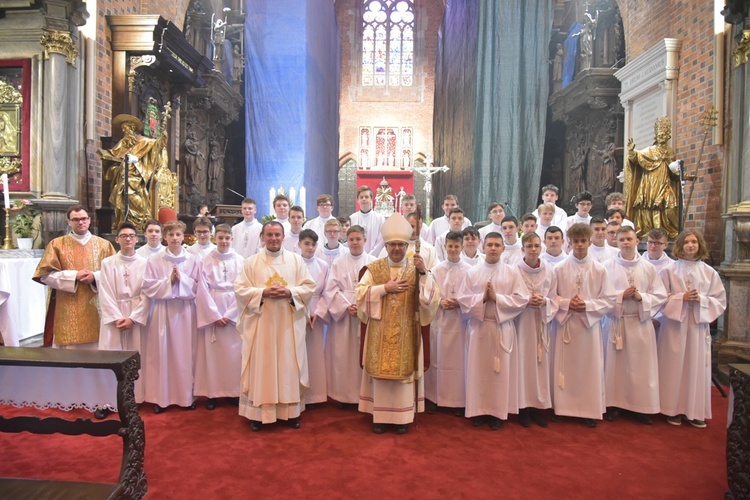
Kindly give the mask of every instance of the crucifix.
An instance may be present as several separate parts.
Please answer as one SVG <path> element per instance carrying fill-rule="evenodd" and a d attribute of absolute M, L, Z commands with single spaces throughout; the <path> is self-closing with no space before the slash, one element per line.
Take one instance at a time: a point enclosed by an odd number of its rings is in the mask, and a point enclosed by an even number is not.
<path fill-rule="evenodd" d="M 426 209 L 425 213 L 428 215 L 431 214 L 431 198 L 432 184 L 431 179 L 434 174 L 438 172 L 445 172 L 451 169 L 445 165 L 438 167 L 434 166 L 431 154 L 427 154 L 425 158 L 425 162 L 423 166 L 418 166 L 414 167 L 414 171 L 425 177 L 425 182 L 424 189 L 426 197 Z"/>
<path fill-rule="evenodd" d="M 222 262 L 222 268 L 223 266 L 222 273 L 223 271 L 224 280 L 222 281 L 226 282 L 227 280 L 227 273 L 228 273 L 225 262 Z"/>

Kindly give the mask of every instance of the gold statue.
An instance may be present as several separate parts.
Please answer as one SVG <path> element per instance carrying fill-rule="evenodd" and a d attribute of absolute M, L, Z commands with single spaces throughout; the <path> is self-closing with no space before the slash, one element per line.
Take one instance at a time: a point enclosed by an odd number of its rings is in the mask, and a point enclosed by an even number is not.
<path fill-rule="evenodd" d="M 665 116 L 657 119 L 654 126 L 655 134 L 654 145 L 637 152 L 632 137 L 628 143 L 628 154 L 625 169 L 625 181 L 626 213 L 637 229 L 639 237 L 643 238 L 652 228 L 664 228 L 672 240 L 678 236 L 678 211 L 679 175 L 671 172 L 669 165 L 676 159 L 673 150 L 667 145 L 671 135 L 671 121 Z"/>
<path fill-rule="evenodd" d="M 122 129 L 123 137 L 112 149 L 99 151 L 102 160 L 105 177 L 111 184 L 111 192 L 109 200 L 115 210 L 115 216 L 112 227 L 114 231 L 125 219 L 124 170 L 126 163 L 128 170 L 128 199 L 129 203 L 127 219 L 139 228 L 143 229 L 147 220 L 155 217 L 161 204 L 159 199 L 152 194 L 157 172 L 160 172 L 161 180 L 166 178 L 163 169 L 169 170 L 166 143 L 168 135 L 166 129 L 171 105 L 167 103 L 157 139 L 139 135 L 143 130 L 143 124 L 136 116 L 121 114 L 115 117 L 112 123 L 113 130 Z M 128 155 L 132 155 L 129 162 Z"/>

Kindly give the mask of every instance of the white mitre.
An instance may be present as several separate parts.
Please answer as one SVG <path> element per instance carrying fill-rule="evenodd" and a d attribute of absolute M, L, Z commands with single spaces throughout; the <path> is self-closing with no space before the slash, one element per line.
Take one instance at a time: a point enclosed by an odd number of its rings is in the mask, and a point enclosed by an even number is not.
<path fill-rule="evenodd" d="M 413 231 L 410 223 L 400 214 L 396 212 L 389 217 L 383 224 L 381 227 L 381 234 L 385 243 L 393 241 L 398 241 L 409 242 Z"/>

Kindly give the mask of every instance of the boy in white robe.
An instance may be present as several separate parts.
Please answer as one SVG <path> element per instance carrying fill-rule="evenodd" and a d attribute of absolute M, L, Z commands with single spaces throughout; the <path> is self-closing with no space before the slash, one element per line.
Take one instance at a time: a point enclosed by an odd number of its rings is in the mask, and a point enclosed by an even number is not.
<path fill-rule="evenodd" d="M 553 217 L 548 221 L 541 217 L 541 212 L 540 210 L 541 206 L 533 212 L 534 215 L 542 219 L 542 223 L 546 226 L 552 226 L 563 227 L 565 220 L 568 216 L 564 209 L 555 205 L 559 195 L 559 189 L 554 185 L 550 184 L 542 187 L 542 196 L 543 204 L 552 205 L 554 211 L 553 213 Z"/>
<path fill-rule="evenodd" d="M 322 247 L 322 242 L 326 241 L 325 232 L 325 224 L 328 222 L 336 219 L 336 217 L 332 215 L 333 207 L 333 196 L 326 194 L 322 194 L 316 198 L 316 207 L 319 215 L 316 218 L 306 221 L 303 226 L 304 229 L 310 229 L 314 231 L 318 234 L 318 240 Z"/>
<path fill-rule="evenodd" d="M 502 234 L 502 222 L 506 216 L 503 205 L 494 201 L 488 208 L 488 216 L 491 222 L 480 229 L 479 232 L 480 241 L 483 242 L 485 235 L 491 232 L 496 232 Z"/>
<path fill-rule="evenodd" d="M 355 287 L 358 282 L 360 269 L 376 259 L 364 250 L 366 243 L 366 234 L 364 228 L 353 224 L 347 232 L 349 252 L 336 259 L 331 268 L 324 295 L 330 318 L 326 337 L 325 356 L 328 396 L 337 402 L 342 409 L 346 405 L 358 404 L 362 373 L 359 357 L 360 351 L 360 322 L 357 316 L 357 304 L 355 296 Z"/>
<path fill-rule="evenodd" d="M 304 212 L 302 208 L 295 205 L 289 209 L 289 219 L 290 229 L 285 234 L 283 246 L 286 250 L 300 255 L 301 251 L 299 244 L 300 234 L 302 230 L 304 219 Z"/>
<path fill-rule="evenodd" d="M 577 210 L 576 213 L 566 218 L 561 228 L 565 231 L 574 224 L 579 223 L 589 224 L 592 216 L 589 213 L 593 205 L 593 196 L 588 191 L 584 191 L 576 195 L 576 201 L 575 205 Z"/>
<path fill-rule="evenodd" d="M 519 226 L 517 218 L 512 216 L 506 216 L 501 223 L 502 234 L 505 248 L 501 257 L 502 262 L 510 265 L 514 267 L 523 260 L 522 245 L 520 240 L 518 237 L 518 226 Z"/>
<path fill-rule="evenodd" d="M 283 226 L 285 235 L 289 233 L 291 229 L 291 224 L 289 220 L 291 202 L 289 197 L 281 193 L 276 195 L 272 201 L 272 206 L 275 216 L 275 220 Z"/>
<path fill-rule="evenodd" d="M 429 227 L 429 233 L 425 235 L 425 239 L 435 247 L 437 237 L 446 232 L 450 229 L 449 216 L 452 209 L 459 208 L 458 197 L 452 194 L 448 194 L 443 198 L 442 208 L 444 212 L 444 216 L 439 217 L 433 220 Z M 470 219 L 465 217 L 464 220 L 462 229 L 472 225 Z"/>
<path fill-rule="evenodd" d="M 554 218 L 556 206 L 552 204 L 542 203 L 533 214 L 538 214 L 536 232 L 540 237 L 543 243 L 544 241 L 546 232 L 548 228 L 554 225 L 552 222 Z"/>
<path fill-rule="evenodd" d="M 463 246 L 460 258 L 462 262 L 468 263 L 472 267 L 483 261 L 484 257 L 480 250 L 480 246 L 481 244 L 478 230 L 474 226 L 470 226 L 463 229 L 461 232 L 463 240 Z"/>
<path fill-rule="evenodd" d="M 238 312 L 234 289 L 234 282 L 242 267 L 244 259 L 231 248 L 232 241 L 231 228 L 224 223 L 215 228 L 216 247 L 203 260 L 203 276 L 206 287 L 200 289 L 206 291 L 205 307 L 198 307 L 197 316 L 199 329 L 197 335 L 194 392 L 196 396 L 206 396 L 206 409 L 214 410 L 218 398 L 240 398 L 241 350 L 241 338 L 237 333 Z"/>
<path fill-rule="evenodd" d="M 608 245 L 606 239 L 607 223 L 603 218 L 596 216 L 591 219 L 590 223 L 593 233 L 591 238 L 592 244 L 589 248 L 589 255 L 598 262 L 602 263 L 618 254 L 618 249 Z"/>
<path fill-rule="evenodd" d="M 592 230 L 588 224 L 578 223 L 572 225 L 567 232 L 568 241 L 573 253 L 556 266 L 558 312 L 553 323 L 555 342 L 553 370 L 553 400 L 556 415 L 582 418 L 588 427 L 595 427 L 605 411 L 604 386 L 604 365 L 601 326 L 601 319 L 612 309 L 616 296 L 610 280 L 604 267 L 588 255 Z"/>
<path fill-rule="evenodd" d="M 532 421 L 542 427 L 547 427 L 547 422 L 539 410 L 551 408 L 551 348 L 550 325 L 557 311 L 556 294 L 557 282 L 553 267 L 540 259 L 542 248 L 541 238 L 535 232 L 525 233 L 521 241 L 524 258 L 518 265 L 521 276 L 529 294 L 529 304 L 515 319 L 517 333 L 518 369 L 518 393 L 519 423 L 525 427 L 529 427 Z"/>
<path fill-rule="evenodd" d="M 608 211 L 614 209 L 622 210 L 620 222 L 622 226 L 634 227 L 634 223 L 626 218 L 625 209 L 625 197 L 623 193 L 617 192 L 612 192 L 606 196 L 605 200 L 605 204 Z M 605 212 L 605 218 L 609 222 L 609 218 Z"/>
<path fill-rule="evenodd" d="M 191 409 L 195 408 L 193 390 L 193 369 L 196 335 L 196 300 L 202 281 L 202 263 L 193 255 L 185 251 L 182 246 L 186 225 L 180 221 L 169 221 L 164 226 L 168 247 L 164 252 L 153 256 L 149 259 L 143 279 L 143 293 L 152 300 L 152 313 L 148 328 L 148 338 L 146 344 L 146 360 L 145 401 L 154 404 L 154 413 L 162 413 L 169 405 L 177 405 Z"/>
<path fill-rule="evenodd" d="M 357 225 L 363 228 L 367 237 L 363 252 L 374 255 L 379 255 L 383 245 L 380 229 L 385 220 L 383 216 L 373 210 L 374 195 L 372 189 L 368 186 L 361 186 L 357 191 L 357 200 L 361 209 L 350 216 L 350 222 L 351 226 Z M 347 241 L 348 239 L 348 230 L 347 232 Z"/>
<path fill-rule="evenodd" d="M 160 222 L 154 219 L 152 219 L 147 221 L 144 233 L 146 240 L 146 244 L 137 249 L 136 252 L 147 260 L 153 255 L 157 253 L 163 252 L 166 247 L 162 245 L 162 226 Z"/>
<path fill-rule="evenodd" d="M 261 248 L 260 234 L 262 229 L 262 225 L 255 217 L 257 206 L 255 200 L 251 198 L 245 198 L 241 204 L 241 209 L 244 220 L 232 226 L 232 244 L 234 249 L 241 257 L 246 258 L 256 254 Z"/>
<path fill-rule="evenodd" d="M 709 257 L 706 244 L 701 233 L 693 229 L 687 229 L 680 234 L 675 243 L 673 253 L 678 259 L 675 263 L 662 269 L 661 276 L 667 291 L 668 299 L 661 311 L 663 315 L 657 344 L 658 352 L 661 413 L 668 415 L 668 422 L 673 425 L 680 425 L 683 418 L 694 427 L 706 428 L 705 420 L 711 419 L 711 347 L 710 324 L 723 314 L 727 306 L 725 289 L 717 272 L 701 260 Z"/>
<path fill-rule="evenodd" d="M 198 260 L 201 261 L 217 246 L 211 241 L 211 236 L 214 228 L 210 220 L 206 217 L 198 217 L 193 223 L 193 233 L 197 236 L 197 241 L 186 249 L 187 252 L 195 255 Z"/>
<path fill-rule="evenodd" d="M 449 230 L 435 237 L 435 245 L 433 248 L 435 249 L 438 262 L 442 262 L 446 259 L 445 246 L 445 236 L 450 231 L 459 232 L 463 229 L 465 216 L 462 209 L 456 208 L 451 210 L 448 218 L 449 224 Z"/>
<path fill-rule="evenodd" d="M 620 222 L 611 221 L 607 222 L 606 235 L 606 240 L 608 245 L 613 248 L 619 251 L 617 239 L 617 232 L 621 226 Z"/>
<path fill-rule="evenodd" d="M 325 344 L 325 322 L 320 318 L 325 318 L 328 313 L 326 303 L 323 297 L 324 290 L 328 280 L 329 266 L 325 260 L 316 257 L 316 249 L 318 238 L 317 233 L 310 229 L 303 229 L 299 237 L 299 245 L 303 259 L 315 284 L 315 290 L 308 306 L 309 320 L 305 340 L 307 352 L 309 380 L 309 388 L 304 395 L 304 403 L 309 406 L 327 401 L 326 369 L 324 348 Z"/>
<path fill-rule="evenodd" d="M 434 413 L 438 406 L 456 409 L 458 415 L 462 416 L 466 403 L 466 368 L 465 353 L 468 319 L 462 312 L 458 300 L 458 292 L 463 280 L 471 266 L 460 259 L 463 238 L 460 232 L 451 231 L 446 234 L 445 241 L 446 259 L 431 270 L 440 292 L 440 304 L 431 326 L 430 344 L 431 366 L 425 373 L 424 382 L 428 413 Z"/>
<path fill-rule="evenodd" d="M 620 410 L 632 411 L 636 420 L 644 424 L 652 424 L 653 420 L 649 415 L 659 413 L 660 409 L 656 336 L 652 319 L 659 311 L 666 300 L 666 291 L 656 269 L 641 258 L 637 251 L 639 240 L 633 227 L 623 226 L 618 232 L 620 253 L 603 264 L 617 294 L 614 307 L 607 315 L 609 322 L 603 323 L 606 346 L 605 381 L 606 406 L 610 408 L 605 418 L 611 422 L 620 418 Z"/>
<path fill-rule="evenodd" d="M 325 223 L 324 230 L 324 239 L 325 243 L 317 245 L 316 256 L 326 262 L 330 267 L 335 259 L 344 254 L 349 253 L 348 248 L 338 240 L 341 232 L 341 224 L 337 218 L 333 218 Z"/>
<path fill-rule="evenodd" d="M 239 315 L 238 328 L 242 338 L 241 394 L 238 414 L 250 420 L 252 431 L 260 431 L 263 425 L 283 420 L 293 429 L 300 429 L 300 414 L 304 407 L 302 395 L 309 386 L 305 337 L 308 314 L 307 305 L 312 297 L 315 285 L 301 256 L 283 249 L 284 230 L 281 223 L 273 220 L 264 224 L 262 234 L 264 248 L 257 254 L 245 260 L 243 267 L 235 282 L 235 290 Z"/>
<path fill-rule="evenodd" d="M 547 230 L 544 237 L 544 245 L 545 249 L 540 258 L 554 268 L 558 264 L 566 259 L 567 255 L 563 249 L 564 243 L 564 237 L 562 229 L 556 226 L 550 226 Z"/>
<path fill-rule="evenodd" d="M 469 270 L 459 292 L 459 302 L 463 313 L 469 316 L 469 324 L 466 369 L 467 373 L 466 406 L 465 416 L 472 419 L 472 425 L 479 427 L 489 420 L 490 430 L 499 430 L 502 420 L 507 420 L 508 413 L 518 413 L 518 370 L 515 319 L 525 308 L 529 300 L 529 294 L 517 268 L 500 261 L 504 246 L 502 237 L 498 232 L 487 233 L 484 240 L 485 261 Z"/>
<path fill-rule="evenodd" d="M 137 404 L 144 401 L 144 386 L 146 362 L 146 335 L 150 306 L 150 302 L 142 292 L 143 275 L 148 261 L 134 251 L 138 236 L 133 223 L 123 222 L 118 229 L 116 238 L 121 250 L 116 255 L 105 258 L 102 263 L 98 285 L 101 320 L 99 343 L 99 350 L 126 350 L 139 351 L 141 355 L 141 364 L 140 375 L 135 384 L 135 396 Z"/>
<path fill-rule="evenodd" d="M 653 265 L 659 273 L 665 267 L 675 262 L 665 251 L 668 245 L 668 236 L 666 231 L 661 228 L 656 228 L 649 231 L 647 235 L 647 242 L 646 251 L 642 255 L 645 261 Z"/>

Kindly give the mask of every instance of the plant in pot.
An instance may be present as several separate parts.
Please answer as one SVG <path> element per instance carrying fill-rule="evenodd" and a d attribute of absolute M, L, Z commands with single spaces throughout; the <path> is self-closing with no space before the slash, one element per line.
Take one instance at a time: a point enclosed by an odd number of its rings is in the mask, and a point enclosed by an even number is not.
<path fill-rule="evenodd" d="M 37 211 L 26 207 L 30 204 L 28 200 L 22 199 L 13 201 L 12 211 L 18 211 L 16 217 L 11 220 L 11 225 L 16 236 L 19 249 L 31 249 L 33 245 L 33 235 L 35 231 L 34 224 L 35 217 L 38 213 Z"/>

